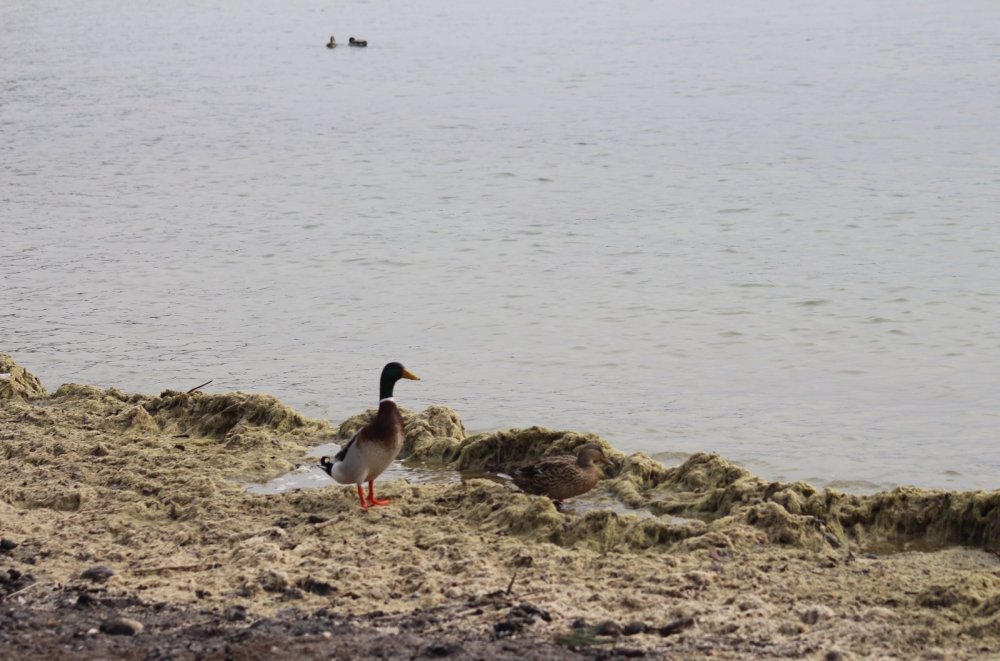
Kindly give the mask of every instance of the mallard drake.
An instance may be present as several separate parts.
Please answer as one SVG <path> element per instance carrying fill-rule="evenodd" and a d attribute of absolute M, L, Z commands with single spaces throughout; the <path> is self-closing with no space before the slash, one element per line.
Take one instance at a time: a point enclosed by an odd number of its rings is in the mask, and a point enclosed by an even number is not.
<path fill-rule="evenodd" d="M 338 45 L 335 39 L 335 36 L 331 35 L 330 40 L 326 45 L 327 48 L 334 48 Z"/>
<path fill-rule="evenodd" d="M 320 465 L 327 474 L 341 484 L 356 484 L 362 509 L 367 510 L 369 506 L 389 505 L 389 500 L 376 498 L 373 489 L 373 482 L 393 461 L 401 449 L 404 441 L 403 420 L 393 396 L 394 386 L 399 379 L 420 380 L 417 376 L 410 372 L 397 362 L 390 362 L 383 368 L 380 379 L 380 392 L 379 407 L 375 418 L 356 433 L 331 460 L 328 456 L 321 457 Z M 362 486 L 364 481 L 368 481 L 368 495 L 366 500 Z"/>
<path fill-rule="evenodd" d="M 353 37 L 349 37 L 349 46 L 358 47 L 367 47 L 367 40 L 358 40 Z"/>
<path fill-rule="evenodd" d="M 528 494 L 547 496 L 559 504 L 562 500 L 581 495 L 591 490 L 601 478 L 601 472 L 595 462 L 609 463 L 601 447 L 593 443 L 588 443 L 578 448 L 576 457 L 569 455 L 554 456 L 543 459 L 536 463 L 513 470 L 510 475 L 516 485 Z"/>

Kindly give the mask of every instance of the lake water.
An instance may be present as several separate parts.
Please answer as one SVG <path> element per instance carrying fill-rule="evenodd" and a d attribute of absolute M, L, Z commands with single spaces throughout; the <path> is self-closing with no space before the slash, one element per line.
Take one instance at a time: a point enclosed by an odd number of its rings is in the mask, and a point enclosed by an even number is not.
<path fill-rule="evenodd" d="M 417 409 L 437 402 L 456 408 L 473 431 L 538 424 L 597 432 L 625 451 L 644 450 L 670 462 L 698 449 L 718 452 L 766 477 L 866 489 L 903 483 L 952 488 L 1000 487 L 1000 314 L 1000 3 L 990 0 L 804 3 L 787 0 L 464 3 L 459 1 L 158 3 L 7 0 L 0 4 L 0 344 L 52 390 L 62 382 L 83 382 L 153 393 L 215 380 L 206 390 L 267 391 L 314 417 L 340 420 L 375 403 L 380 366 L 396 358 L 424 379 L 397 386 L 399 403 Z M 368 49 L 323 48 L 331 34 L 369 39 Z"/>

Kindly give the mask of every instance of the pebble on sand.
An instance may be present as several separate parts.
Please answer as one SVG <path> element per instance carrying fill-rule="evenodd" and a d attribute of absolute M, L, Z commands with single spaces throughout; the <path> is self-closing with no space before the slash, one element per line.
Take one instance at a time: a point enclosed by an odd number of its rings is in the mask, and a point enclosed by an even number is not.
<path fill-rule="evenodd" d="M 658 632 L 660 636 L 666 637 L 680 632 L 686 629 L 694 626 L 695 622 L 693 618 L 689 617 L 682 617 L 674 620 L 659 628 Z"/>
<path fill-rule="evenodd" d="M 623 631 L 621 626 L 613 620 L 607 620 L 598 624 L 596 630 L 596 635 L 603 636 L 618 637 L 622 635 Z"/>
<path fill-rule="evenodd" d="M 622 633 L 627 636 L 637 635 L 643 633 L 647 630 L 647 626 L 645 623 L 638 621 L 631 621 L 623 628 Z"/>
<path fill-rule="evenodd" d="M 80 575 L 81 579 L 97 582 L 105 582 L 117 573 L 111 568 L 104 565 L 96 565 L 84 570 Z"/>
<path fill-rule="evenodd" d="M 813 625 L 821 621 L 831 619 L 835 616 L 832 609 L 823 605 L 815 605 L 807 608 L 800 615 L 802 622 L 806 624 Z"/>
<path fill-rule="evenodd" d="M 121 617 L 108 620 L 101 623 L 100 627 L 100 631 L 109 635 L 124 635 L 129 636 L 136 635 L 142 632 L 144 628 L 143 624 L 133 619 Z"/>

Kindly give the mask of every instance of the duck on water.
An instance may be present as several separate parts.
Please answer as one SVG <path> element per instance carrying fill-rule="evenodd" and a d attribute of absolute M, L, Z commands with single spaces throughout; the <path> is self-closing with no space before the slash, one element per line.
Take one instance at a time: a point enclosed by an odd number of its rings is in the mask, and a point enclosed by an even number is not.
<path fill-rule="evenodd" d="M 402 448 L 404 440 L 403 420 L 393 396 L 394 385 L 401 379 L 420 380 L 417 376 L 410 372 L 399 362 L 390 362 L 383 368 L 380 379 L 380 392 L 379 407 L 375 418 L 356 433 L 331 460 L 328 456 L 321 457 L 320 465 L 329 476 L 341 484 L 356 484 L 362 510 L 367 510 L 369 506 L 383 506 L 389 504 L 389 499 L 376 499 L 373 488 L 373 482 L 394 460 Z M 366 500 L 362 486 L 364 482 L 368 482 L 368 495 Z"/>

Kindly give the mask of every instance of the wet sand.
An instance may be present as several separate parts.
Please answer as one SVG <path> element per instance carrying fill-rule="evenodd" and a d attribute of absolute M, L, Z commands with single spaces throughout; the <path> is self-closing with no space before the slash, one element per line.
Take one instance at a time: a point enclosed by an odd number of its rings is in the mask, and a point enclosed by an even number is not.
<path fill-rule="evenodd" d="M 164 392 L 157 397 L 71 384 L 49 393 L 5 353 L 0 356 L 0 483 L 0 648 L 13 657 L 260 658 L 289 653 L 299 658 L 438 657 L 612 658 L 648 655 L 653 658 L 983 658 L 1000 654 L 1000 492 L 952 493 L 905 488 L 866 497 L 763 480 L 715 455 L 699 454 L 669 469 L 641 454 L 627 456 L 591 434 L 534 428 L 468 436 L 457 413 L 442 406 L 406 413 L 406 461 L 458 472 L 462 480 L 433 484 L 376 483 L 393 504 L 362 513 L 354 488 L 339 485 L 274 495 L 249 494 L 243 485 L 272 479 L 307 461 L 308 448 L 350 434 L 372 411 L 335 426 L 305 417 L 266 394 Z M 573 448 L 584 442 L 600 442 L 613 462 L 597 488 L 560 513 L 548 499 L 529 496 L 483 474 Z"/>

